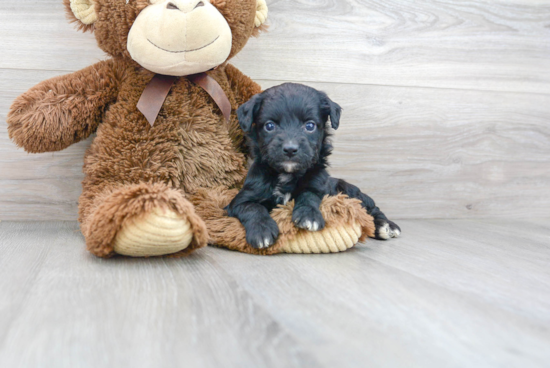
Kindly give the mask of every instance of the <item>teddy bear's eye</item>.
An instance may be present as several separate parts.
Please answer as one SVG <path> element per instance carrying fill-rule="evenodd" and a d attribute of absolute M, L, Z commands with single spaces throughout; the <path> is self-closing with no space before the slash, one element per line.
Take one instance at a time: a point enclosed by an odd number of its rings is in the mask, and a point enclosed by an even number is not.
<path fill-rule="evenodd" d="M 264 126 L 264 129 L 268 132 L 270 132 L 274 130 L 275 128 L 275 124 L 272 122 L 271 121 L 267 122 Z"/>

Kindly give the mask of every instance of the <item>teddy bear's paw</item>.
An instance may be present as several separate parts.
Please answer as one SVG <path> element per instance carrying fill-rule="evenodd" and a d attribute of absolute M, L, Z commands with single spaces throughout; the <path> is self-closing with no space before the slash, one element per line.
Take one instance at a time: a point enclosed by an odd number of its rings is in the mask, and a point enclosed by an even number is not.
<path fill-rule="evenodd" d="M 326 227 L 320 231 L 314 232 L 303 230 L 298 232 L 295 237 L 287 242 L 282 248 L 283 253 L 303 253 L 307 254 L 314 253 L 318 254 L 323 253 L 335 253 L 345 251 L 357 244 L 361 235 L 361 226 L 357 223 L 343 225 L 336 227 Z"/>
<path fill-rule="evenodd" d="M 162 209 L 157 207 L 152 211 L 148 213 L 126 219 L 122 225 L 115 238 L 113 245 L 114 251 L 119 254 L 129 256 L 136 257 L 157 256 L 176 253 L 186 249 L 191 243 L 194 236 L 190 223 L 175 212 L 169 209 Z"/>

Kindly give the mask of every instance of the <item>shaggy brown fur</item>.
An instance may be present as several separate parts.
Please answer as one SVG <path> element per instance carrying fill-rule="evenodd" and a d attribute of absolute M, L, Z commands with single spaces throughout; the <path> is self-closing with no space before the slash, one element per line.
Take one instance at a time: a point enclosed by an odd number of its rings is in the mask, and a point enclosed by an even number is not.
<path fill-rule="evenodd" d="M 9 135 L 19 147 L 24 147 L 27 152 L 36 153 L 58 151 L 86 138 L 96 130 L 103 119 L 104 107 L 116 100 L 124 69 L 114 60 L 107 60 L 96 64 L 69 75 L 56 77 L 40 83 L 19 97 L 13 102 L 7 117 Z"/>
<path fill-rule="evenodd" d="M 244 233 L 232 234 L 233 227 L 239 228 L 238 220 L 226 218 L 217 202 L 229 203 L 231 193 L 225 189 L 239 187 L 245 178 L 246 149 L 243 136 L 235 114 L 237 107 L 262 90 L 259 86 L 231 65 L 225 64 L 208 74 L 218 82 L 231 102 L 232 115 L 228 125 L 217 106 L 207 93 L 184 77 L 179 78 L 173 86 L 152 128 L 136 106 L 145 87 L 154 75 L 131 59 L 126 48 L 128 32 L 138 14 L 148 3 L 144 0 L 127 2 L 119 0 L 95 0 L 98 21 L 91 27 L 80 24 L 81 29 L 94 31 L 98 45 L 113 58 L 71 74 L 44 81 L 17 98 L 12 106 L 7 119 L 10 137 L 28 152 L 44 152 L 61 150 L 97 131 L 97 135 L 85 156 L 83 190 L 79 204 L 79 220 L 89 251 L 100 257 L 113 256 L 113 240 L 127 217 L 144 215 L 156 207 L 169 208 L 190 222 L 194 235 L 191 246 L 183 254 L 206 245 L 208 236 L 205 228 L 210 227 L 212 240 L 233 249 L 250 251 L 244 244 Z M 233 40 L 230 58 L 239 52 L 254 33 L 255 0 L 212 0 L 227 20 L 233 33 Z M 334 206 L 326 209 L 327 220 L 348 221 L 353 218 L 366 224 L 371 220 L 341 199 L 332 199 Z M 281 209 L 273 215 L 280 219 L 282 230 L 290 236 L 295 231 L 283 213 L 288 210 Z M 190 194 L 199 210 L 197 215 L 189 199 Z M 69 0 L 63 0 L 73 21 L 77 21 L 69 10 Z M 208 188 L 212 194 L 208 199 L 204 194 Z M 225 230 L 231 241 L 223 241 Z M 370 234 L 365 226 L 364 236 Z"/>
<path fill-rule="evenodd" d="M 208 237 L 205 225 L 201 218 L 196 214 L 193 205 L 186 199 L 181 191 L 170 187 L 162 183 L 151 184 L 147 183 L 128 185 L 121 185 L 117 188 L 109 188 L 98 195 L 92 203 L 92 206 L 86 208 L 90 213 L 87 221 L 82 223 L 81 229 L 87 241 L 87 247 L 90 252 L 103 257 L 109 257 L 114 254 L 112 244 L 116 235 L 125 219 L 134 216 L 139 216 L 152 211 L 154 208 L 169 209 L 173 210 L 190 223 L 194 236 L 191 245 L 178 254 L 183 255 L 206 245 Z"/>
<path fill-rule="evenodd" d="M 207 244 L 206 228 L 201 218 L 195 214 L 193 207 L 185 198 L 185 193 L 192 193 L 198 189 L 222 186 L 226 188 L 239 186 L 246 173 L 244 139 L 234 112 L 238 106 L 260 91 L 260 87 L 232 66 L 226 64 L 209 73 L 221 86 L 231 102 L 233 112 L 229 125 L 225 122 L 219 109 L 207 93 L 184 77 L 178 79 L 167 98 L 153 128 L 136 108 L 139 97 L 154 74 L 140 66 L 131 59 L 126 48 L 128 32 L 139 12 L 147 5 L 147 1 L 135 1 L 95 0 L 98 21 L 91 27 L 80 24 L 82 30 L 93 30 L 99 46 L 113 58 L 68 75 L 44 81 L 16 99 L 8 114 L 9 134 L 16 144 L 33 153 L 61 150 L 97 131 L 97 136 L 85 156 L 83 190 L 79 205 L 81 227 L 89 250 L 97 256 L 106 257 L 113 255 L 112 242 L 124 219 L 151 211 L 155 206 L 169 207 L 188 220 L 195 234 L 192 244 L 184 253 Z M 254 32 L 255 0 L 212 1 L 226 18 L 233 33 L 231 57 L 240 51 Z M 68 0 L 64 0 L 70 18 L 76 22 Z"/>
<path fill-rule="evenodd" d="M 223 188 L 215 188 L 214 190 L 204 189 L 199 190 L 189 199 L 195 204 L 197 212 L 205 222 L 208 229 L 210 244 L 224 247 L 242 252 L 263 255 L 269 255 L 281 253 L 283 247 L 299 232 L 307 231 L 296 227 L 292 220 L 292 213 L 294 206 L 294 201 L 290 201 L 287 205 L 277 207 L 271 212 L 271 216 L 277 223 L 280 231 L 278 241 L 270 248 L 256 249 L 246 243 L 246 231 L 238 219 L 227 216 L 224 209 L 237 194 L 239 190 L 227 190 Z M 344 195 L 326 196 L 320 206 L 320 210 L 326 222 L 326 228 L 337 227 L 346 224 L 350 225 L 356 223 L 360 224 L 362 233 L 360 241 L 364 240 L 368 237 L 374 236 L 374 225 L 372 217 L 366 213 L 359 200 L 351 199 Z"/>

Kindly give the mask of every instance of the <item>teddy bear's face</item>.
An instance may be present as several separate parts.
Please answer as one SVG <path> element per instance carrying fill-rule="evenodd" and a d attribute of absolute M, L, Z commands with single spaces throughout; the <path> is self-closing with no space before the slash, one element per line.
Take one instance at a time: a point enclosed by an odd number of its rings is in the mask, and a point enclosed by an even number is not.
<path fill-rule="evenodd" d="M 240 51 L 250 37 L 264 21 L 267 13 L 266 0 L 64 0 L 68 12 L 83 30 L 93 30 L 99 46 L 106 52 L 115 57 L 130 57 L 143 67 L 156 73 L 177 76 L 188 75 L 206 71 L 220 65 Z"/>
<path fill-rule="evenodd" d="M 177 76 L 188 75 L 206 71 L 223 63 L 229 56 L 232 46 L 232 33 L 228 23 L 220 12 L 207 0 L 157 0 L 140 12 L 130 30 L 128 37 L 127 48 L 132 58 L 143 67 L 156 73 Z"/>

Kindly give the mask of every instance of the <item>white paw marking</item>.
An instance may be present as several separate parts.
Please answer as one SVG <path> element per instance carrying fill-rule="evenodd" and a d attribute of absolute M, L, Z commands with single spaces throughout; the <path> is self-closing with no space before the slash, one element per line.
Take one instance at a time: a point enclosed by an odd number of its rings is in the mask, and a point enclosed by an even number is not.
<path fill-rule="evenodd" d="M 391 232 L 390 227 L 388 223 L 385 223 L 384 225 L 380 227 L 378 232 L 380 237 L 380 238 L 385 239 L 385 240 L 390 238 L 391 237 L 390 232 Z"/>
<path fill-rule="evenodd" d="M 311 231 L 317 231 L 319 228 L 319 224 L 315 221 L 314 220 Z"/>
<path fill-rule="evenodd" d="M 392 238 L 396 238 L 400 236 L 400 230 L 398 229 L 393 229 L 395 230 L 391 230 L 391 234 L 390 234 Z"/>
<path fill-rule="evenodd" d="M 312 222 L 308 220 L 307 220 L 305 224 L 305 226 L 307 230 L 311 230 L 312 226 Z"/>
<path fill-rule="evenodd" d="M 265 247 L 269 247 L 271 244 L 271 243 L 270 239 L 266 238 L 264 240 Z"/>

